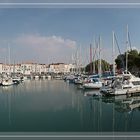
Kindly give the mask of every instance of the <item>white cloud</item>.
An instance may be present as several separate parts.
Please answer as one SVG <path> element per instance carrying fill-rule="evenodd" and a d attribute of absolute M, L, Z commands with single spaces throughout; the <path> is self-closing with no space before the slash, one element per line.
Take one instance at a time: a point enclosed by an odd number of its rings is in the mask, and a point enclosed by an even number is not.
<path fill-rule="evenodd" d="M 134 46 L 132 46 L 132 50 L 137 50 L 139 53 L 139 51 L 138 47 Z"/>
<path fill-rule="evenodd" d="M 56 50 L 56 47 L 61 47 L 63 46 L 72 48 L 76 46 L 76 42 L 69 39 L 64 39 L 60 36 L 55 36 L 55 35 L 47 37 L 48 36 L 32 35 L 23 35 L 19 37 L 14 40 L 14 42 L 15 42 L 21 45 L 24 45 L 32 47 L 32 46 L 37 47 L 55 47 Z"/>
<path fill-rule="evenodd" d="M 22 54 L 23 56 L 25 52 L 28 57 L 28 55 L 27 53 L 30 53 L 30 55 L 35 54 L 41 59 L 44 61 L 46 60 L 47 61 L 46 59 L 50 59 L 52 61 L 58 61 L 56 62 L 62 61 L 66 62 L 66 59 L 70 58 L 72 53 L 75 50 L 76 46 L 76 41 L 69 39 L 64 39 L 63 37 L 59 36 L 54 36 L 56 35 L 50 36 L 42 36 L 38 34 L 34 35 L 22 35 L 14 39 L 13 42 L 18 48 L 19 51 L 22 50 Z"/>

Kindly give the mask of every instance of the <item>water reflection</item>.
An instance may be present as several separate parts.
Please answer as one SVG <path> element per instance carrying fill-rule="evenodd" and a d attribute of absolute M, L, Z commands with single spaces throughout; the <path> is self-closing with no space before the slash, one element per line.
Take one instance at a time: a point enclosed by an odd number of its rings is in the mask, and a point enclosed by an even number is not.
<path fill-rule="evenodd" d="M 88 96 L 89 100 L 90 98 L 89 102 L 91 105 L 91 100 L 90 102 L 91 98 L 93 100 L 98 100 L 100 103 L 101 101 L 107 104 L 114 104 L 115 106 L 115 110 L 119 112 L 128 112 L 132 111 L 136 109 L 139 110 L 140 108 L 140 95 L 134 96 L 121 95 L 115 96 L 102 96 L 102 94 L 98 91 L 100 90 L 86 90 L 88 91 L 83 91 L 84 96 Z"/>
<path fill-rule="evenodd" d="M 89 90 L 85 89 L 87 90 L 83 90 L 84 96 L 101 96 L 101 92 L 100 94 L 99 90 L 95 89 L 96 90 Z"/>
<path fill-rule="evenodd" d="M 1 125 L 0 131 L 2 127 L 3 131 L 4 130 L 11 128 L 12 122 L 12 112 L 11 114 L 12 110 L 12 100 L 14 93 L 12 96 L 11 91 L 15 90 L 14 89 L 14 87 L 10 86 L 8 87 L 0 87 L 0 115 L 1 113 L 0 118 L 0 127 Z"/>
<path fill-rule="evenodd" d="M 48 80 L 36 80 L 32 81 L 23 83 L 18 86 L 4 87 L 0 87 L 0 131 L 42 131 L 63 132 L 65 131 L 70 132 L 74 131 L 87 132 L 102 132 L 107 131 L 111 132 L 118 131 L 140 131 L 139 119 L 140 115 L 139 111 L 140 105 L 140 96 L 134 97 L 121 96 L 109 97 L 102 97 L 98 91 L 85 90 L 81 89 L 74 85 L 66 83 L 62 81 Z"/>
<path fill-rule="evenodd" d="M 118 131 L 123 131 L 121 132 L 128 131 L 139 131 L 140 129 L 138 121 L 139 121 L 140 113 L 140 96 L 127 97 L 126 95 L 117 96 L 111 97 L 106 97 L 98 95 L 98 93 L 94 94 L 94 97 L 92 94 L 88 94 L 86 93 L 88 101 L 90 108 L 91 123 L 93 123 L 93 130 L 96 131 L 113 131 L 111 132 Z"/>
<path fill-rule="evenodd" d="M 87 124 L 86 119 L 87 121 L 86 112 L 87 104 L 80 90 L 78 91 L 76 87 L 74 85 L 70 85 L 61 81 L 31 81 L 27 83 L 23 83 L 18 86 L 4 87 L 0 87 L 0 111 L 1 115 L 0 120 L 0 131 L 56 131 L 84 131 L 85 127 L 89 127 L 85 124 Z M 36 125 L 38 127 L 33 127 Z"/>
<path fill-rule="evenodd" d="M 136 110 L 139 110 L 140 108 L 139 109 L 140 105 L 140 96 L 133 96 L 129 97 L 125 95 L 120 95 L 122 96 L 109 97 L 105 97 L 101 100 L 103 100 L 103 102 L 110 103 L 114 103 L 115 105 L 115 110 L 119 112 L 128 112 Z"/>
<path fill-rule="evenodd" d="M 137 131 L 139 131 L 139 129 L 137 125 L 137 116 L 139 116 L 140 99 L 140 96 L 130 97 L 125 96 L 127 95 L 120 95 L 122 96 L 117 96 L 110 98 L 110 102 L 112 99 L 112 102 L 114 106 L 114 110 L 119 113 L 121 114 L 120 119 L 123 119 L 123 121 L 121 125 L 122 126 L 123 124 L 124 130 L 125 131 L 133 131 L 134 127 L 136 130 Z M 118 120 L 116 123 L 116 127 L 118 124 Z M 115 119 L 118 119 L 114 117 L 114 121 L 115 123 Z M 104 101 L 106 100 L 104 97 Z"/>

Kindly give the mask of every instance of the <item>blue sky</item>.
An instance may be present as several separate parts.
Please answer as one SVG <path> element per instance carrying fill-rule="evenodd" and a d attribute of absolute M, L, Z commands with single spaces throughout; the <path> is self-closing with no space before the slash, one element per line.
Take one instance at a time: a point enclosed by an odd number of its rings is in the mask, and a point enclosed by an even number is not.
<path fill-rule="evenodd" d="M 111 63 L 111 58 L 112 30 L 114 30 L 118 38 L 118 41 L 121 48 L 122 52 L 125 50 L 126 32 L 126 25 L 128 24 L 131 37 L 131 42 L 133 47 L 140 49 L 140 8 L 1 8 L 0 11 L 0 61 L 4 62 L 8 60 L 8 43 L 11 51 L 11 62 L 15 61 L 16 62 L 29 61 L 36 61 L 41 63 L 62 62 L 71 62 L 71 56 L 75 53 L 77 49 L 81 44 L 81 49 L 83 61 L 83 64 L 89 60 L 89 47 L 90 43 L 93 43 L 94 38 L 101 35 L 102 39 L 102 57 Z M 118 52 L 116 49 L 116 56 Z"/>
<path fill-rule="evenodd" d="M 84 2 L 93 2 L 91 3 L 97 2 L 101 3 L 106 2 L 112 2 L 110 3 L 115 2 L 126 2 L 124 3 L 129 2 L 139 2 L 139 0 L 85 0 L 87 1 L 83 0 L 1 0 L 1 2 L 13 2 L 14 3 L 19 2 L 17 3 L 24 2 L 34 2 L 32 3 L 36 2 L 40 3 L 41 2 L 45 3 L 46 2 L 52 2 L 50 3 L 55 2 L 53 3 L 57 2 L 56 3 L 60 2 L 59 3 L 63 2 L 67 3 L 65 2 L 79 2 L 77 3 Z"/>

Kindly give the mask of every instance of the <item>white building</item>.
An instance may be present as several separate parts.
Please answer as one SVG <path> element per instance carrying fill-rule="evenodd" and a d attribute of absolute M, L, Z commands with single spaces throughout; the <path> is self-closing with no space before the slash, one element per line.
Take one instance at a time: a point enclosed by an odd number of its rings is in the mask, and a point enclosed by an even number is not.
<path fill-rule="evenodd" d="M 11 68 L 9 64 L 2 64 L 2 73 L 10 73 L 11 72 Z"/>
<path fill-rule="evenodd" d="M 29 62 L 25 62 L 27 63 L 23 63 L 21 64 L 22 72 L 23 74 L 28 75 L 34 73 L 42 74 L 43 73 L 47 73 L 48 69 L 48 66 L 45 64 L 40 64 Z"/>
<path fill-rule="evenodd" d="M 0 63 L 0 73 L 4 72 L 3 71 L 3 63 Z"/>
<path fill-rule="evenodd" d="M 69 73 L 71 70 L 72 69 L 76 67 L 72 64 L 56 63 L 52 64 L 50 64 L 49 67 L 49 72 L 60 73 Z"/>
<path fill-rule="evenodd" d="M 34 64 L 32 63 L 22 63 L 21 66 L 21 73 L 25 75 L 29 75 L 33 72 L 33 68 Z"/>
<path fill-rule="evenodd" d="M 49 66 L 45 64 L 39 64 L 31 62 L 25 62 L 21 64 L 11 64 L 11 65 L 0 63 L 0 73 L 21 73 L 27 75 L 33 74 L 36 73 L 41 74 L 45 74 L 49 72 L 56 73 L 68 73 L 72 71 L 73 68 L 74 70 L 75 66 L 76 65 L 70 64 L 58 63 L 50 64 Z"/>
<path fill-rule="evenodd" d="M 45 64 L 39 64 L 40 69 L 39 67 L 40 70 L 40 74 L 46 74 L 48 71 L 48 66 Z"/>

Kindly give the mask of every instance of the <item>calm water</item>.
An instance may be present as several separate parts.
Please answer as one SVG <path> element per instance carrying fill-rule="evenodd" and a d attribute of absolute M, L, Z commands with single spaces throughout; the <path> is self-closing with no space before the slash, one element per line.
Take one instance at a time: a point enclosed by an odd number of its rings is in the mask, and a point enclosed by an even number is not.
<path fill-rule="evenodd" d="M 113 98 L 104 98 L 97 96 L 86 96 L 87 93 L 91 92 L 91 91 L 84 91 L 78 88 L 76 85 L 70 84 L 60 80 L 44 80 L 34 81 L 25 82 L 19 85 L 15 85 L 10 87 L 0 87 L 0 132 L 6 131 L 6 132 L 10 131 L 39 132 L 85 132 L 96 132 L 119 131 L 123 132 L 132 131 L 140 131 L 140 111 L 139 104 L 140 97 L 131 98 L 127 98 L 124 96 Z M 92 91 L 93 92 L 98 93 L 97 91 Z"/>

